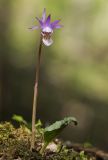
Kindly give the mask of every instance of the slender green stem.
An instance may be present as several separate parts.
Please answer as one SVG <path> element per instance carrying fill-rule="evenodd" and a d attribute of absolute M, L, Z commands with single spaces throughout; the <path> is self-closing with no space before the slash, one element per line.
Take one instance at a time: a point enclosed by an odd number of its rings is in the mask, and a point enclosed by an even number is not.
<path fill-rule="evenodd" d="M 40 38 L 40 42 L 38 54 L 36 68 L 36 75 L 35 80 L 34 91 L 33 104 L 32 119 L 32 130 L 31 145 L 31 149 L 34 149 L 35 145 L 35 138 L 36 132 L 35 134 L 36 130 L 35 128 L 36 120 L 36 113 L 37 105 L 38 91 L 39 76 L 40 66 L 41 53 L 42 47 L 42 35 Z"/>

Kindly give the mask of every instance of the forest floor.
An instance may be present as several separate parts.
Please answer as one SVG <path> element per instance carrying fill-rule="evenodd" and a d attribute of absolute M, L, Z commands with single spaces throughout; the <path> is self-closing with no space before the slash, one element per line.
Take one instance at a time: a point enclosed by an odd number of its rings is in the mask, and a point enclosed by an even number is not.
<path fill-rule="evenodd" d="M 35 149 L 31 151 L 30 149 L 31 135 L 31 130 L 29 129 L 24 125 L 20 125 L 20 127 L 16 128 L 10 123 L 8 122 L 3 122 L 5 123 L 0 123 L 0 160 L 107 160 L 108 158 L 108 154 L 95 148 L 89 147 L 85 147 L 78 144 L 73 144 L 70 142 L 66 143 L 68 144 L 62 142 L 62 141 L 56 139 L 47 147 L 44 153 L 44 154 L 41 155 L 40 152 L 39 152 L 42 146 L 42 140 L 40 135 L 36 133 L 37 137 L 36 135 Z M 54 146 L 58 146 L 59 150 L 54 151 Z"/>

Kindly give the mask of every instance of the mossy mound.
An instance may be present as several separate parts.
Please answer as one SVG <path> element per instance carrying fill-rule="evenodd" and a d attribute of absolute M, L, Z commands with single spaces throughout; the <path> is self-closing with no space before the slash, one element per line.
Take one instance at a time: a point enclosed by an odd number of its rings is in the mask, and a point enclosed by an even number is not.
<path fill-rule="evenodd" d="M 11 123 L 7 122 L 3 123 L 1 123 L 0 126 L 0 158 L 1 156 L 3 160 L 11 160 L 16 159 L 20 160 L 21 158 L 21 160 L 38 159 L 38 155 L 39 156 L 36 152 L 31 152 L 30 149 L 30 144 L 31 132 L 27 127 L 23 125 L 16 129 L 15 129 Z"/>
<path fill-rule="evenodd" d="M 25 125 L 21 125 L 20 127 L 16 129 L 11 123 L 7 122 L 3 123 L 0 123 L 0 160 L 95 160 L 95 158 L 96 157 L 92 156 L 85 155 L 83 151 L 79 152 L 75 151 L 72 149 L 67 149 L 66 147 L 62 147 L 62 148 L 59 152 L 55 153 L 51 152 L 45 152 L 44 156 L 40 155 L 39 151 L 41 147 L 42 141 L 41 135 L 37 134 L 36 141 L 35 146 L 36 150 L 32 151 L 30 151 L 31 132 Z"/>

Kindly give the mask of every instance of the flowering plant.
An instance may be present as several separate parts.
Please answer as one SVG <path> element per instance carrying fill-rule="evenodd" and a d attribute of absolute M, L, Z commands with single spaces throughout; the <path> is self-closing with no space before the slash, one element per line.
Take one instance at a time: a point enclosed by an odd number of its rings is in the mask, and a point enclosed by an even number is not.
<path fill-rule="evenodd" d="M 42 44 L 47 45 L 45 46 L 50 46 L 53 42 L 53 40 L 51 38 L 52 35 L 54 30 L 62 27 L 63 26 L 59 24 L 60 20 L 56 20 L 53 22 L 51 22 L 51 15 L 49 14 L 47 18 L 46 15 L 46 9 L 44 9 L 42 16 L 42 17 L 40 20 L 37 16 L 36 19 L 38 20 L 39 24 L 39 26 L 33 26 L 29 29 L 33 30 L 37 29 L 41 29 L 40 43 L 39 48 L 37 62 L 36 71 L 36 75 L 34 89 L 33 105 L 32 118 L 32 132 L 31 145 L 31 149 L 34 148 L 35 144 L 35 132 L 36 116 L 37 100 L 38 94 L 38 88 L 39 78 L 40 62 L 41 56 Z"/>

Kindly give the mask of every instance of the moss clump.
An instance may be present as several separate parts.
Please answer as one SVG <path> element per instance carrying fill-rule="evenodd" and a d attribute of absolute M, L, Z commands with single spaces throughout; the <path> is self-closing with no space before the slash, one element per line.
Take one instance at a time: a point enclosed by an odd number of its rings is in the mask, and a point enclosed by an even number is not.
<path fill-rule="evenodd" d="M 90 160 L 88 159 L 92 160 L 96 159 L 94 157 L 90 157 L 84 154 L 84 152 L 75 152 L 74 150 L 63 147 L 58 153 L 53 153 L 45 151 L 45 153 L 42 157 L 42 155 L 40 155 L 39 151 L 41 148 L 43 142 L 42 141 L 42 133 L 38 130 L 36 139 L 35 148 L 37 148 L 33 151 L 30 151 L 31 132 L 25 125 L 21 125 L 20 127 L 16 129 L 11 123 L 7 122 L 3 123 L 0 123 L 0 160 Z"/>
<path fill-rule="evenodd" d="M 8 122 L 2 123 L 0 125 L 0 157 L 2 157 L 2 159 L 7 160 L 11 160 L 21 158 L 21 160 L 39 159 L 40 159 L 40 157 L 38 153 L 36 152 L 31 152 L 30 149 L 30 145 L 31 131 L 25 126 L 24 125 L 19 127 L 18 129 L 15 129 L 11 123 Z"/>
<path fill-rule="evenodd" d="M 61 153 L 57 154 L 58 153 L 51 155 L 47 156 L 46 160 L 95 160 L 95 157 L 91 157 L 87 155 L 85 155 L 83 151 L 79 153 L 73 150 L 67 150 L 67 152 L 63 151 Z"/>

